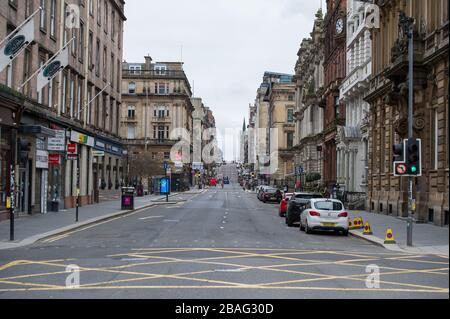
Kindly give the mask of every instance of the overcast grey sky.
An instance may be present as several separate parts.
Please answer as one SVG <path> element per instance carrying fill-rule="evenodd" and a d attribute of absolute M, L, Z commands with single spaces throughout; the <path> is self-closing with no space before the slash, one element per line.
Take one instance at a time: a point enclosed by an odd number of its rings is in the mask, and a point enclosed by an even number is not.
<path fill-rule="evenodd" d="M 124 59 L 130 62 L 143 62 L 144 55 L 150 54 L 155 61 L 180 61 L 182 46 L 184 67 L 191 84 L 195 89 L 195 96 L 202 97 L 205 105 L 211 107 L 215 116 L 218 129 L 224 132 L 225 128 L 242 128 L 244 116 L 248 120 L 248 104 L 254 102 L 256 91 L 261 82 L 264 71 L 272 71 L 293 74 L 301 39 L 309 36 L 312 29 L 314 16 L 320 6 L 321 0 L 171 0 L 157 1 L 127 0 L 125 11 L 128 20 L 125 24 L 124 45 Z M 224 153 L 227 160 L 234 160 L 233 146 L 228 143 Z"/>

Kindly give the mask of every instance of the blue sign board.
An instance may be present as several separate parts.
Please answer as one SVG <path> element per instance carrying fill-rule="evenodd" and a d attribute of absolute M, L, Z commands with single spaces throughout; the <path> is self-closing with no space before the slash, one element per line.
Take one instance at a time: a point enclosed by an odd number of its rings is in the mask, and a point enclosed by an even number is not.
<path fill-rule="evenodd" d="M 170 178 L 166 177 L 160 180 L 160 194 L 165 195 L 170 194 Z"/>

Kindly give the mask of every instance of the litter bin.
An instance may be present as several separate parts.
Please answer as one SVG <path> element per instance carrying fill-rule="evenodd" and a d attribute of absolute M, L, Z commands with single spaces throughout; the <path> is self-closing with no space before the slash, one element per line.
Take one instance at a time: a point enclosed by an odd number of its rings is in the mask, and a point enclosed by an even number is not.
<path fill-rule="evenodd" d="M 134 197 L 135 189 L 132 187 L 124 187 L 122 188 L 121 205 L 121 210 L 134 210 Z"/>

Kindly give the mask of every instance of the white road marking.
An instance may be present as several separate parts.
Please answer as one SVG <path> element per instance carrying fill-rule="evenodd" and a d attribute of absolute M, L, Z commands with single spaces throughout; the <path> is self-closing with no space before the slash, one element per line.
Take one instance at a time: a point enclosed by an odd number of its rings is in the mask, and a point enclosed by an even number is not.
<path fill-rule="evenodd" d="M 143 218 L 138 218 L 141 220 L 145 220 L 158 218 L 162 218 L 165 216 L 151 216 Z"/>

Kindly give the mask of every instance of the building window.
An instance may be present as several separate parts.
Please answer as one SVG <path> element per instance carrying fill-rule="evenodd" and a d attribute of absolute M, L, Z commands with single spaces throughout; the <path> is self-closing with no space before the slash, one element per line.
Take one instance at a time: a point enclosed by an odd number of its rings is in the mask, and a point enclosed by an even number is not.
<path fill-rule="evenodd" d="M 111 19 L 112 21 L 112 25 L 111 36 L 113 41 L 115 40 L 116 34 L 116 23 L 115 12 L 114 7 L 112 11 L 112 15 Z"/>
<path fill-rule="evenodd" d="M 163 141 L 165 138 L 164 139 L 165 135 L 165 127 L 163 126 L 159 126 L 158 129 L 158 139 L 159 141 Z"/>
<path fill-rule="evenodd" d="M 97 21 L 98 25 L 101 25 L 102 21 L 102 16 L 101 9 L 102 5 L 101 4 L 101 0 L 96 0 L 97 2 Z"/>
<path fill-rule="evenodd" d="M 67 74 L 64 74 L 63 79 L 62 92 L 61 111 L 62 113 L 66 113 L 67 109 L 67 98 L 66 100 L 67 94 Z"/>
<path fill-rule="evenodd" d="M 294 143 L 294 133 L 290 132 L 291 133 L 287 133 L 287 148 L 292 148 Z"/>
<path fill-rule="evenodd" d="M 105 22 L 104 29 L 105 33 L 108 33 L 109 23 L 109 17 L 108 2 L 105 0 L 104 5 L 105 18 Z"/>
<path fill-rule="evenodd" d="M 107 62 L 108 64 L 107 57 L 107 48 L 108 47 L 104 46 L 103 53 L 103 78 L 106 82 L 107 76 Z"/>
<path fill-rule="evenodd" d="M 89 2 L 89 11 L 90 15 L 93 15 L 94 11 L 94 1 L 96 0 L 88 0 Z"/>
<path fill-rule="evenodd" d="M 51 0 L 50 15 L 50 36 L 55 37 L 56 21 L 56 0 Z"/>
<path fill-rule="evenodd" d="M 136 114 L 136 111 L 135 106 L 128 106 L 128 118 L 130 119 L 134 119 Z"/>
<path fill-rule="evenodd" d="M 157 83 L 155 84 L 156 94 L 161 95 L 168 95 L 169 93 L 169 84 L 165 83 Z"/>
<path fill-rule="evenodd" d="M 157 72 L 154 72 L 158 75 L 165 75 L 167 70 L 167 66 L 166 65 L 158 64 L 155 67 L 155 71 Z"/>
<path fill-rule="evenodd" d="M 74 81 L 72 78 L 70 81 L 70 94 L 69 99 L 70 97 L 69 107 L 70 105 L 69 113 L 71 118 L 73 117 L 74 105 L 74 98 L 75 100 L 74 93 L 75 88 L 74 85 Z"/>
<path fill-rule="evenodd" d="M 100 74 L 100 41 L 101 40 L 97 39 L 96 48 L 96 67 L 95 71 L 98 78 Z"/>
<path fill-rule="evenodd" d="M 111 88 L 114 88 L 115 74 L 115 68 L 114 64 L 115 58 L 114 54 L 111 54 L 111 58 L 110 71 L 111 69 L 110 76 L 110 80 Z"/>
<path fill-rule="evenodd" d="M 40 12 L 40 29 L 45 32 L 47 28 L 47 22 L 46 24 L 47 14 L 47 0 L 40 0 L 40 6 L 42 10 Z"/>
<path fill-rule="evenodd" d="M 82 80 L 80 80 L 78 81 L 77 96 L 77 110 L 76 117 L 79 121 L 81 119 L 82 109 Z"/>
<path fill-rule="evenodd" d="M 135 128 L 134 124 L 128 124 L 127 131 L 127 138 L 130 139 L 135 139 Z"/>
<path fill-rule="evenodd" d="M 91 105 L 92 93 L 92 89 L 89 85 L 88 89 L 87 96 L 88 103 L 86 113 L 87 111 L 87 123 L 88 125 L 92 124 L 91 121 L 91 115 L 92 117 L 91 110 Z"/>
<path fill-rule="evenodd" d="M 89 34 L 88 51 L 88 64 L 89 70 L 92 70 L 94 68 L 93 61 L 93 34 L 90 30 Z"/>
<path fill-rule="evenodd" d="M 170 135 L 170 128 L 168 125 L 166 128 L 166 138 L 169 139 Z"/>
<path fill-rule="evenodd" d="M 83 63 L 84 59 L 83 60 L 84 54 L 84 23 L 82 22 L 80 22 L 79 37 L 79 45 L 78 43 L 79 51 L 79 55 L 78 57 L 80 62 Z"/>
<path fill-rule="evenodd" d="M 293 123 L 294 121 L 294 110 L 292 109 L 288 109 L 287 114 L 287 119 L 288 123 Z"/>
<path fill-rule="evenodd" d="M 170 152 L 164 152 L 164 158 L 165 160 L 169 160 L 170 158 Z"/>
<path fill-rule="evenodd" d="M 135 82 L 130 82 L 128 86 L 128 93 L 131 94 L 135 94 L 136 92 L 136 86 Z"/>

